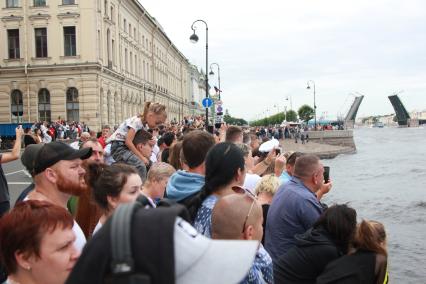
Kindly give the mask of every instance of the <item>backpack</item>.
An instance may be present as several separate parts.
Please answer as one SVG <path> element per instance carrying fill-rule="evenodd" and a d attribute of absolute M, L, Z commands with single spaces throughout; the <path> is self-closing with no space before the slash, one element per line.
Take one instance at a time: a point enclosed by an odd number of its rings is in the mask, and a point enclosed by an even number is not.
<path fill-rule="evenodd" d="M 178 216 L 185 220 L 189 220 L 188 212 L 183 206 L 167 200 L 161 201 L 156 209 L 146 209 L 151 206 L 146 196 L 140 196 L 135 202 L 121 205 L 116 209 L 113 215 L 86 245 L 78 261 L 66 282 L 68 284 L 95 284 L 99 283 L 131 284 L 135 283 L 146 284 L 173 284 L 175 280 L 174 247 L 173 242 L 175 221 Z"/>

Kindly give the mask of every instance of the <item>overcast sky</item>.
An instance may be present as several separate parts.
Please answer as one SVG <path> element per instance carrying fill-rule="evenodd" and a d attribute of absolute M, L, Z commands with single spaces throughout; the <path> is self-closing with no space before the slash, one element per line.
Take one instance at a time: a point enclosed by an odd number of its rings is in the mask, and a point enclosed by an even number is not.
<path fill-rule="evenodd" d="M 357 116 L 394 113 L 387 96 L 393 93 L 403 91 L 399 95 L 408 111 L 426 109 L 426 0 L 354 0 L 350 1 L 312 0 L 299 0 L 295 1 L 279 0 L 252 1 L 232 0 L 199 1 L 189 0 L 139 0 L 149 13 L 158 20 L 169 37 L 190 62 L 205 69 L 205 28 L 202 24 L 196 25 L 200 41 L 193 45 L 188 38 L 192 34 L 191 25 L 197 19 L 204 19 L 209 25 L 209 63 L 216 62 L 221 66 L 221 86 L 224 105 L 232 115 L 250 120 L 263 116 L 266 110 L 271 114 L 283 109 L 290 106 L 290 97 L 294 110 L 304 103 L 313 105 L 313 91 L 306 89 L 307 80 L 314 80 L 316 85 L 317 116 L 321 116 L 325 111 L 330 118 L 347 112 L 356 92 L 363 93 L 365 97 Z M 210 85 L 217 85 L 217 77 L 209 77 Z"/>

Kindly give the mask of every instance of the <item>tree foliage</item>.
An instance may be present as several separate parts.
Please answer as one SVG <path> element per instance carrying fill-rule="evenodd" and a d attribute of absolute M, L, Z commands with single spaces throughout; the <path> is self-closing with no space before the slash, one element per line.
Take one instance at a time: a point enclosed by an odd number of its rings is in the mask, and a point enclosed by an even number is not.
<path fill-rule="evenodd" d="M 241 118 L 237 118 L 233 117 L 229 114 L 228 110 L 227 110 L 223 118 L 226 123 L 230 125 L 237 125 L 241 126 L 242 125 L 246 125 L 248 124 L 247 121 Z"/>
<path fill-rule="evenodd" d="M 286 116 L 287 114 L 286 121 L 291 122 L 289 121 L 296 122 L 298 118 L 297 117 L 297 113 L 293 110 L 289 110 L 288 112 L 287 110 Z"/>
<path fill-rule="evenodd" d="M 314 117 L 314 109 L 310 107 L 311 106 L 305 104 L 300 107 L 298 111 L 299 118 L 307 123 L 310 120 Z"/>

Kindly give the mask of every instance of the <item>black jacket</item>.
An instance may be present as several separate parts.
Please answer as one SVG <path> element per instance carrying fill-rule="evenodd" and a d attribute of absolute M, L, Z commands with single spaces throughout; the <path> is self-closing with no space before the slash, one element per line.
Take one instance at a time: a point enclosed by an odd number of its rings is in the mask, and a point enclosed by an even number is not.
<path fill-rule="evenodd" d="M 321 228 L 310 229 L 302 235 L 296 235 L 296 246 L 292 248 L 285 254 L 280 257 L 274 264 L 274 277 L 275 283 L 315 283 L 317 277 L 321 274 L 328 263 L 336 259 L 344 254 L 342 249 L 337 246 L 327 231 L 320 227 Z"/>
<path fill-rule="evenodd" d="M 388 283 L 386 275 L 387 273 L 386 269 L 387 265 L 386 256 L 379 257 L 382 261 L 381 265 L 377 266 L 377 255 L 373 252 L 363 250 L 359 250 L 355 253 L 350 255 L 346 255 L 328 264 L 321 275 L 317 279 L 317 284 L 365 284 Z"/>

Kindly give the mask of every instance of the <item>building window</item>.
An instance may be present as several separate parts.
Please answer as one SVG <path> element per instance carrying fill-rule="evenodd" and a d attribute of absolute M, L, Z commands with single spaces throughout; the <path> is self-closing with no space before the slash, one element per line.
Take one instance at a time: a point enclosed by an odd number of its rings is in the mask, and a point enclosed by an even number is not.
<path fill-rule="evenodd" d="M 15 59 L 20 58 L 20 53 L 19 34 L 19 29 L 14 29 L 12 30 L 8 30 L 8 45 L 9 59 Z"/>
<path fill-rule="evenodd" d="M 111 20 L 113 23 L 114 21 L 114 8 L 115 7 L 111 6 L 110 10 L 111 16 L 110 14 Z"/>
<path fill-rule="evenodd" d="M 124 32 L 127 32 L 127 22 L 125 18 L 123 21 L 123 26 Z"/>
<path fill-rule="evenodd" d="M 133 74 L 133 55 L 131 51 L 130 54 L 130 68 L 129 73 L 132 74 Z"/>
<path fill-rule="evenodd" d="M 106 0 L 104 2 L 104 7 L 105 5 L 104 9 L 105 7 L 104 13 L 105 11 L 105 16 L 108 16 L 108 1 Z"/>
<path fill-rule="evenodd" d="M 74 5 L 75 4 L 75 0 L 62 0 L 62 5 Z"/>
<path fill-rule="evenodd" d="M 39 117 L 39 121 L 45 121 L 50 122 L 51 120 L 51 111 L 50 98 L 50 94 L 48 90 L 44 88 L 39 90 L 38 97 L 38 103 Z"/>
<path fill-rule="evenodd" d="M 46 0 L 34 0 L 33 4 L 34 4 L 35 7 L 39 7 L 46 6 Z"/>
<path fill-rule="evenodd" d="M 47 57 L 48 56 L 47 51 L 47 29 L 45 28 L 36 28 L 35 31 L 35 35 L 36 53 L 36 57 L 41 58 Z"/>
<path fill-rule="evenodd" d="M 128 71 L 128 52 L 126 47 L 125 52 L 125 71 Z"/>
<path fill-rule="evenodd" d="M 19 7 L 19 0 L 6 0 L 6 7 L 9 8 Z"/>
<path fill-rule="evenodd" d="M 68 121 L 79 121 L 79 108 L 78 91 L 76 88 L 72 87 L 68 89 L 66 93 L 66 107 L 67 117 Z"/>
<path fill-rule="evenodd" d="M 23 115 L 23 99 L 22 92 L 19 90 L 13 90 L 11 94 L 11 122 L 14 123 L 19 123 L 23 121 L 22 117 Z"/>
<path fill-rule="evenodd" d="M 112 56 L 112 63 L 115 64 L 115 42 L 116 41 L 112 40 L 112 46 L 111 44 L 112 49 L 112 53 L 111 58 Z"/>
<path fill-rule="evenodd" d="M 75 26 L 68 26 L 70 27 L 65 27 L 63 28 L 64 36 L 64 55 L 67 56 L 76 56 L 76 31 Z"/>

